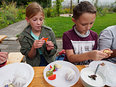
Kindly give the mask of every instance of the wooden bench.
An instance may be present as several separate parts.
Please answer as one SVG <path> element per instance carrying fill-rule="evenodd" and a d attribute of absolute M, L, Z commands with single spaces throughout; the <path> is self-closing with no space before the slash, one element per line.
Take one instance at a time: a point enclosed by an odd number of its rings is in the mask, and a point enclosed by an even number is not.
<path fill-rule="evenodd" d="M 10 52 L 8 55 L 8 57 L 7 64 L 16 63 L 17 62 L 21 62 L 23 59 L 24 57 L 25 56 L 20 53 L 22 52 Z"/>
<path fill-rule="evenodd" d="M 0 43 L 8 36 L 5 35 L 0 35 Z"/>

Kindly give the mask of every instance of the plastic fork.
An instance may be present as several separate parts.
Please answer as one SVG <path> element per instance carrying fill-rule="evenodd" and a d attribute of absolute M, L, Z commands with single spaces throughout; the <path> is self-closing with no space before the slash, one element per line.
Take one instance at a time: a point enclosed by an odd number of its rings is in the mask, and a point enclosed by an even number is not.
<path fill-rule="evenodd" d="M 20 77 L 15 77 L 12 83 L 15 87 L 24 87 L 25 83 L 26 85 L 26 80 L 24 78 Z"/>
<path fill-rule="evenodd" d="M 102 63 L 100 64 L 98 64 L 93 75 L 88 76 L 88 77 L 94 79 L 92 80 L 96 80 L 96 76 L 97 78 L 96 74 L 100 65 L 103 66 L 106 64 Z"/>

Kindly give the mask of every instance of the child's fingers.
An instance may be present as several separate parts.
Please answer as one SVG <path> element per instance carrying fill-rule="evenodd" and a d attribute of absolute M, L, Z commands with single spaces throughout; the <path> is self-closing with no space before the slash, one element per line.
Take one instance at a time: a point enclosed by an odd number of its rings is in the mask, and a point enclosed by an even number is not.
<path fill-rule="evenodd" d="M 51 41 L 47 41 L 46 44 L 47 47 L 54 47 L 54 45 Z"/>
<path fill-rule="evenodd" d="M 34 48 L 38 48 L 42 47 L 45 41 L 43 40 L 35 40 L 34 43 Z"/>
<path fill-rule="evenodd" d="M 43 37 L 39 40 L 44 40 L 44 37 Z"/>

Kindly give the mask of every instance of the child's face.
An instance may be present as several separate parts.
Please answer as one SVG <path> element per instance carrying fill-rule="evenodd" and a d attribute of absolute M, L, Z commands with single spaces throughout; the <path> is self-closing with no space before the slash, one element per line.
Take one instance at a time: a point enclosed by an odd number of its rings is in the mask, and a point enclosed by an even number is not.
<path fill-rule="evenodd" d="M 44 17 L 42 13 L 40 12 L 39 11 L 36 15 L 31 18 L 30 19 L 26 18 L 27 22 L 31 25 L 32 29 L 36 31 L 40 31 L 44 20 Z"/>
<path fill-rule="evenodd" d="M 82 35 L 86 34 L 86 33 L 90 28 L 91 30 L 91 26 L 92 27 L 96 17 L 96 14 L 88 13 L 83 13 L 76 21 L 73 17 L 72 20 L 76 25 L 76 28 L 79 33 L 80 31 L 80 34 L 84 34 Z"/>

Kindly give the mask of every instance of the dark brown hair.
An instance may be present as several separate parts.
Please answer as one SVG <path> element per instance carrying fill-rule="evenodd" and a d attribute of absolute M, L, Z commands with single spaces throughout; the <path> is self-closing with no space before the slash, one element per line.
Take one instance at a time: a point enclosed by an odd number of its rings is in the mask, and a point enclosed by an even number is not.
<path fill-rule="evenodd" d="M 42 7 L 36 2 L 33 2 L 27 6 L 26 11 L 26 17 L 30 18 L 29 19 L 36 15 L 38 12 L 42 12 L 44 17 L 44 12 Z"/>
<path fill-rule="evenodd" d="M 87 1 L 82 1 L 84 2 L 80 2 L 78 5 L 74 7 L 73 12 L 73 17 L 74 19 L 78 19 L 83 13 L 89 13 L 96 14 L 96 9 L 91 3 Z"/>

